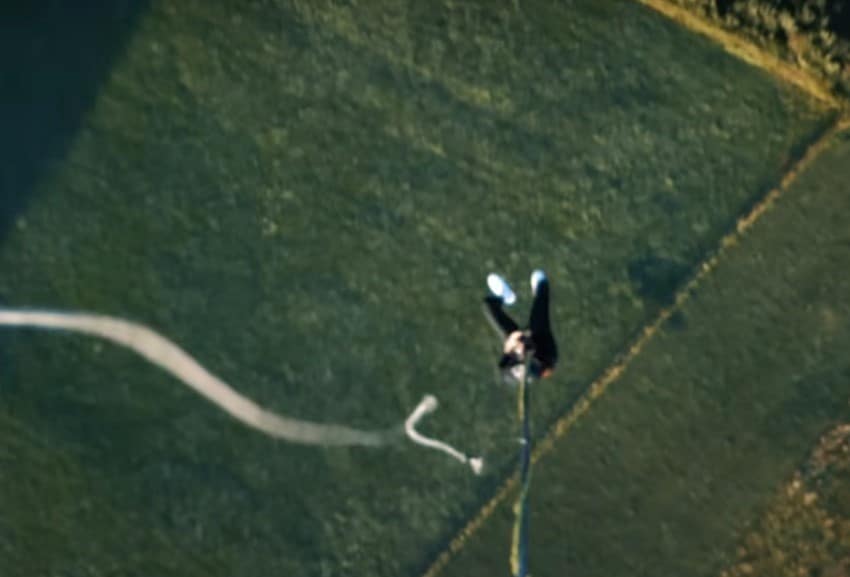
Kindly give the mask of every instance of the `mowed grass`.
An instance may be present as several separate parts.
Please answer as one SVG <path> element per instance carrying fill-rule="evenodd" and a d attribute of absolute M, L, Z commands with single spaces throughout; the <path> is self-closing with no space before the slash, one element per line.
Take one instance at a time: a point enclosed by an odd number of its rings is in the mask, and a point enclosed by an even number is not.
<path fill-rule="evenodd" d="M 10 432 L 2 436 L 4 517 L 28 521 L 0 524 L 0 563 L 6 575 L 98 575 L 120 567 L 128 573 L 170 575 L 398 575 L 417 571 L 489 495 L 515 461 L 514 398 L 494 381 L 495 345 L 478 308 L 488 270 L 504 271 L 527 303 L 526 278 L 532 267 L 546 267 L 554 285 L 553 319 L 564 353 L 558 376 L 537 391 L 537 424 L 551 421 L 620 350 L 742 212 L 766 191 L 830 116 L 804 97 L 630 2 L 523 3 L 519 8 L 495 8 L 447 2 L 370 4 L 368 8 L 317 2 L 152 2 L 62 163 L 48 174 L 0 248 L 0 296 L 5 304 L 91 310 L 134 318 L 162 330 L 244 393 L 287 415 L 380 429 L 395 424 L 427 393 L 437 394 L 443 406 L 423 428 L 469 452 L 485 454 L 489 466 L 483 479 L 441 455 L 408 445 L 388 450 L 322 449 L 277 443 L 242 427 L 130 353 L 77 337 L 21 331 L 1 333 L 0 406 Z M 128 544 L 143 544 L 145 565 L 132 565 Z"/>
<path fill-rule="evenodd" d="M 674 575 L 715 576 L 735 558 L 736 547 L 750 523 L 767 507 L 775 490 L 786 482 L 821 433 L 850 415 L 850 364 L 846 352 L 850 343 L 850 233 L 846 224 L 850 214 L 850 202 L 845 192 L 849 176 L 850 138 L 843 133 L 727 256 L 627 370 L 534 470 L 531 554 L 534 575 Z M 448 567 L 444 576 L 496 574 L 508 563 L 504 551 L 509 541 L 511 514 L 506 504 Z"/>

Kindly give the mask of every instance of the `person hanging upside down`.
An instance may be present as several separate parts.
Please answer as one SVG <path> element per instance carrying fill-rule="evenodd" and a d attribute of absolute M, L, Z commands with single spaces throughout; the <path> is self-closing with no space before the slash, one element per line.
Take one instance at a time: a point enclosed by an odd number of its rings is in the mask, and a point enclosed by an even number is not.
<path fill-rule="evenodd" d="M 549 297 L 550 290 L 548 278 L 542 270 L 535 270 L 530 277 L 533 300 L 528 326 L 523 329 L 504 311 L 504 306 L 511 306 L 516 300 L 515 294 L 504 278 L 494 272 L 487 276 L 487 282 L 490 293 L 484 298 L 485 313 L 503 341 L 503 351 L 498 366 L 506 381 L 521 379 L 526 356 L 530 354 L 530 378 L 535 379 L 547 378 L 551 375 L 557 363 L 558 355 L 557 346 L 550 327 L 549 310 Z"/>

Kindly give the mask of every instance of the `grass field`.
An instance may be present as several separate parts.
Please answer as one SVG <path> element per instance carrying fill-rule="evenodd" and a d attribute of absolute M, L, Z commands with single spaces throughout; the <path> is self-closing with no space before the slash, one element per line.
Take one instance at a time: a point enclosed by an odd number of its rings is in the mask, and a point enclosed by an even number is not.
<path fill-rule="evenodd" d="M 535 413 L 540 431 L 560 413 L 661 307 L 741 214 L 767 191 L 833 117 L 806 97 L 632 2 L 533 2 L 501 9 L 449 2 L 372 4 L 371 11 L 337 3 L 265 1 L 240 4 L 192 1 L 151 3 L 143 12 L 60 162 L 44 173 L 0 245 L 0 297 L 5 304 L 93 310 L 143 320 L 172 337 L 241 391 L 288 415 L 379 429 L 396 423 L 429 391 L 444 403 L 426 429 L 489 459 L 487 475 L 476 479 L 455 463 L 416 448 L 326 450 L 275 443 L 235 424 L 172 380 L 124 351 L 68 336 L 15 332 L 0 333 L 0 563 L 6 575 L 401 575 L 422 570 L 514 465 L 513 397 L 494 383 L 495 346 L 478 308 L 486 272 L 500 269 L 524 292 L 531 267 L 544 266 L 554 281 L 554 318 L 564 354 L 558 377 L 537 391 Z M 685 425 L 684 417 L 661 419 L 695 380 L 731 374 L 739 361 L 755 375 L 759 338 L 776 338 L 774 300 L 754 298 L 746 281 L 705 287 L 707 298 L 728 298 L 728 338 L 692 318 L 719 315 L 715 304 L 678 319 L 688 327 L 660 340 L 644 362 L 651 380 L 611 391 L 610 435 L 622 434 L 626 415 L 645 420 L 631 440 L 647 443 L 627 461 L 646 471 L 675 452 L 662 433 Z M 535 478 L 536 508 L 560 513 L 534 520 L 536 566 L 557 568 L 565 562 L 545 535 L 557 540 L 573 568 L 594 568 L 601 558 L 628 564 L 646 548 L 622 541 L 623 555 L 611 555 L 609 534 L 578 533 L 588 518 L 603 519 L 634 495 L 630 477 L 604 484 L 591 469 L 626 458 L 613 444 L 600 454 L 594 437 L 607 423 L 601 406 L 559 453 Z M 732 415 L 743 423 L 774 409 L 777 440 L 801 422 L 812 441 L 816 418 L 832 414 L 835 393 L 824 393 L 797 412 L 788 395 L 803 394 L 799 384 L 785 383 L 761 405 L 755 385 L 744 408 Z M 748 475 L 736 502 L 747 506 L 718 520 L 739 522 L 782 467 L 795 462 L 797 444 L 768 444 L 764 467 Z M 710 380 L 682 410 L 700 413 L 693 438 L 701 440 L 715 413 L 702 414 Z M 673 384 L 674 348 L 709 354 Z M 506 533 L 495 523 L 482 547 L 501 571 Z M 665 513 L 661 483 L 639 504 L 651 520 Z M 779 284 L 776 299 L 792 299 L 792 284 Z M 690 549 L 684 567 L 706 560 Z M 791 239 L 776 232 L 772 252 Z M 783 363 L 801 352 L 789 342 Z M 732 407 L 731 379 L 722 400 Z"/>
<path fill-rule="evenodd" d="M 720 577 L 766 576 L 777 577 L 793 577 L 799 575 L 820 575 L 824 577 L 845 577 L 850 571 L 850 483 L 850 426 L 845 422 L 824 434 L 799 470 L 774 493 L 770 503 L 739 542 L 734 564 L 722 573 Z"/>
<path fill-rule="evenodd" d="M 789 479 L 819 435 L 850 416 L 850 365 L 844 352 L 850 344 L 850 309 L 846 297 L 850 288 L 847 221 L 850 203 L 840 191 L 847 181 L 850 138 L 844 132 L 755 227 L 745 242 L 733 250 L 634 362 L 625 374 L 536 468 L 531 556 L 535 575 L 716 575 L 735 558 L 736 546 L 777 488 Z M 505 561 L 492 553 L 506 547 L 511 521 L 509 506 L 503 506 L 446 570 L 444 575 L 494 574 Z M 778 542 L 777 531 L 794 532 L 792 523 L 771 525 L 769 535 Z M 815 534 L 795 545 L 823 546 Z M 797 524 L 811 528 L 812 519 L 799 518 Z"/>

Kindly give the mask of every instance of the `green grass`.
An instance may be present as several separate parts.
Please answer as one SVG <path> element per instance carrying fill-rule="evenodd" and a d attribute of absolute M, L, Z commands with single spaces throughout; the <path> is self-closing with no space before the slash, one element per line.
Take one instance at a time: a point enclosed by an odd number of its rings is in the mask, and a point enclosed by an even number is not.
<path fill-rule="evenodd" d="M 850 365 L 845 354 L 850 343 L 850 256 L 847 223 L 850 205 L 844 192 L 849 174 L 850 140 L 846 132 L 794 185 L 739 246 L 733 249 L 686 303 L 677 322 L 669 322 L 626 372 L 534 471 L 531 556 L 534 575 L 717 575 L 734 557 L 736 543 L 749 523 L 766 507 L 777 486 L 789 478 L 816 438 L 837 420 L 849 417 Z M 507 547 L 511 518 L 508 505 L 503 508 L 450 566 L 444 575 L 496 574 L 508 560 L 492 553 Z"/>
<path fill-rule="evenodd" d="M 110 483 L 90 469 L 85 469 L 45 439 L 34 436 L 30 422 L 24 424 L 5 412 L 0 415 L 0 428 L 4 441 L 0 448 L 0 493 L 3 497 L 3 515 L 0 519 L 0 552 L 5 573 L 34 575 L 49 574 L 47 568 L 52 565 L 64 575 L 145 575 L 176 574 L 201 576 L 216 570 L 214 565 L 172 546 L 155 527 L 137 524 L 148 523 L 144 513 L 117 507 L 109 499 Z M 164 554 L 150 555 L 150 551 L 159 551 Z"/>
<path fill-rule="evenodd" d="M 514 460 L 513 394 L 494 385 L 495 346 L 478 308 L 486 272 L 500 269 L 525 293 L 528 272 L 542 265 L 554 280 L 554 320 L 564 353 L 558 376 L 537 392 L 537 424 L 551 421 L 657 310 L 739 214 L 763 194 L 829 117 L 800 95 L 638 6 L 625 2 L 522 3 L 520 10 L 434 2 L 351 8 L 341 4 L 271 1 L 236 4 L 193 1 L 152 3 L 63 160 L 44 180 L 0 249 L 0 298 L 10 305 L 86 309 L 141 319 L 171 336 L 241 391 L 286 414 L 379 429 L 397 422 L 429 391 L 444 403 L 425 428 L 470 452 L 484 451 L 491 468 L 482 480 L 442 456 L 411 447 L 386 451 L 306 448 L 273 442 L 227 419 L 183 387 L 127 352 L 73 337 L 16 331 L 1 334 L 0 406 L 14 432 L 0 442 L 13 465 L 4 467 L 0 491 L 10 518 L 29 521 L 0 525 L 0 565 L 13 568 L 7 575 L 101 575 L 116 567 L 144 575 L 399 575 L 419 569 L 490 493 Z M 126 566 L 129 543 L 144 547 L 144 566 Z"/>

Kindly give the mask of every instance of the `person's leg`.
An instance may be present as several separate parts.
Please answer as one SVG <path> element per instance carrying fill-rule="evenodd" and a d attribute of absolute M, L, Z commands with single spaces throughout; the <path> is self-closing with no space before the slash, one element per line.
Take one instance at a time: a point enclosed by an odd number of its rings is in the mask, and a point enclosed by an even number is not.
<path fill-rule="evenodd" d="M 545 275 L 540 271 L 535 271 L 532 276 L 532 281 L 533 301 L 529 319 L 529 328 L 533 334 L 538 333 L 551 333 L 549 314 L 549 282 Z"/>
<path fill-rule="evenodd" d="M 549 304 L 550 290 L 548 279 L 542 271 L 535 271 L 532 275 L 532 287 L 534 298 L 529 320 L 529 327 L 535 347 L 535 357 L 542 365 L 541 369 L 545 370 L 553 368 L 557 360 L 557 347 L 550 326 Z"/>
<path fill-rule="evenodd" d="M 499 297 L 489 295 L 484 298 L 484 308 L 485 314 L 491 324 L 503 340 L 509 335 L 520 328 L 517 324 L 503 309 L 503 300 Z"/>

